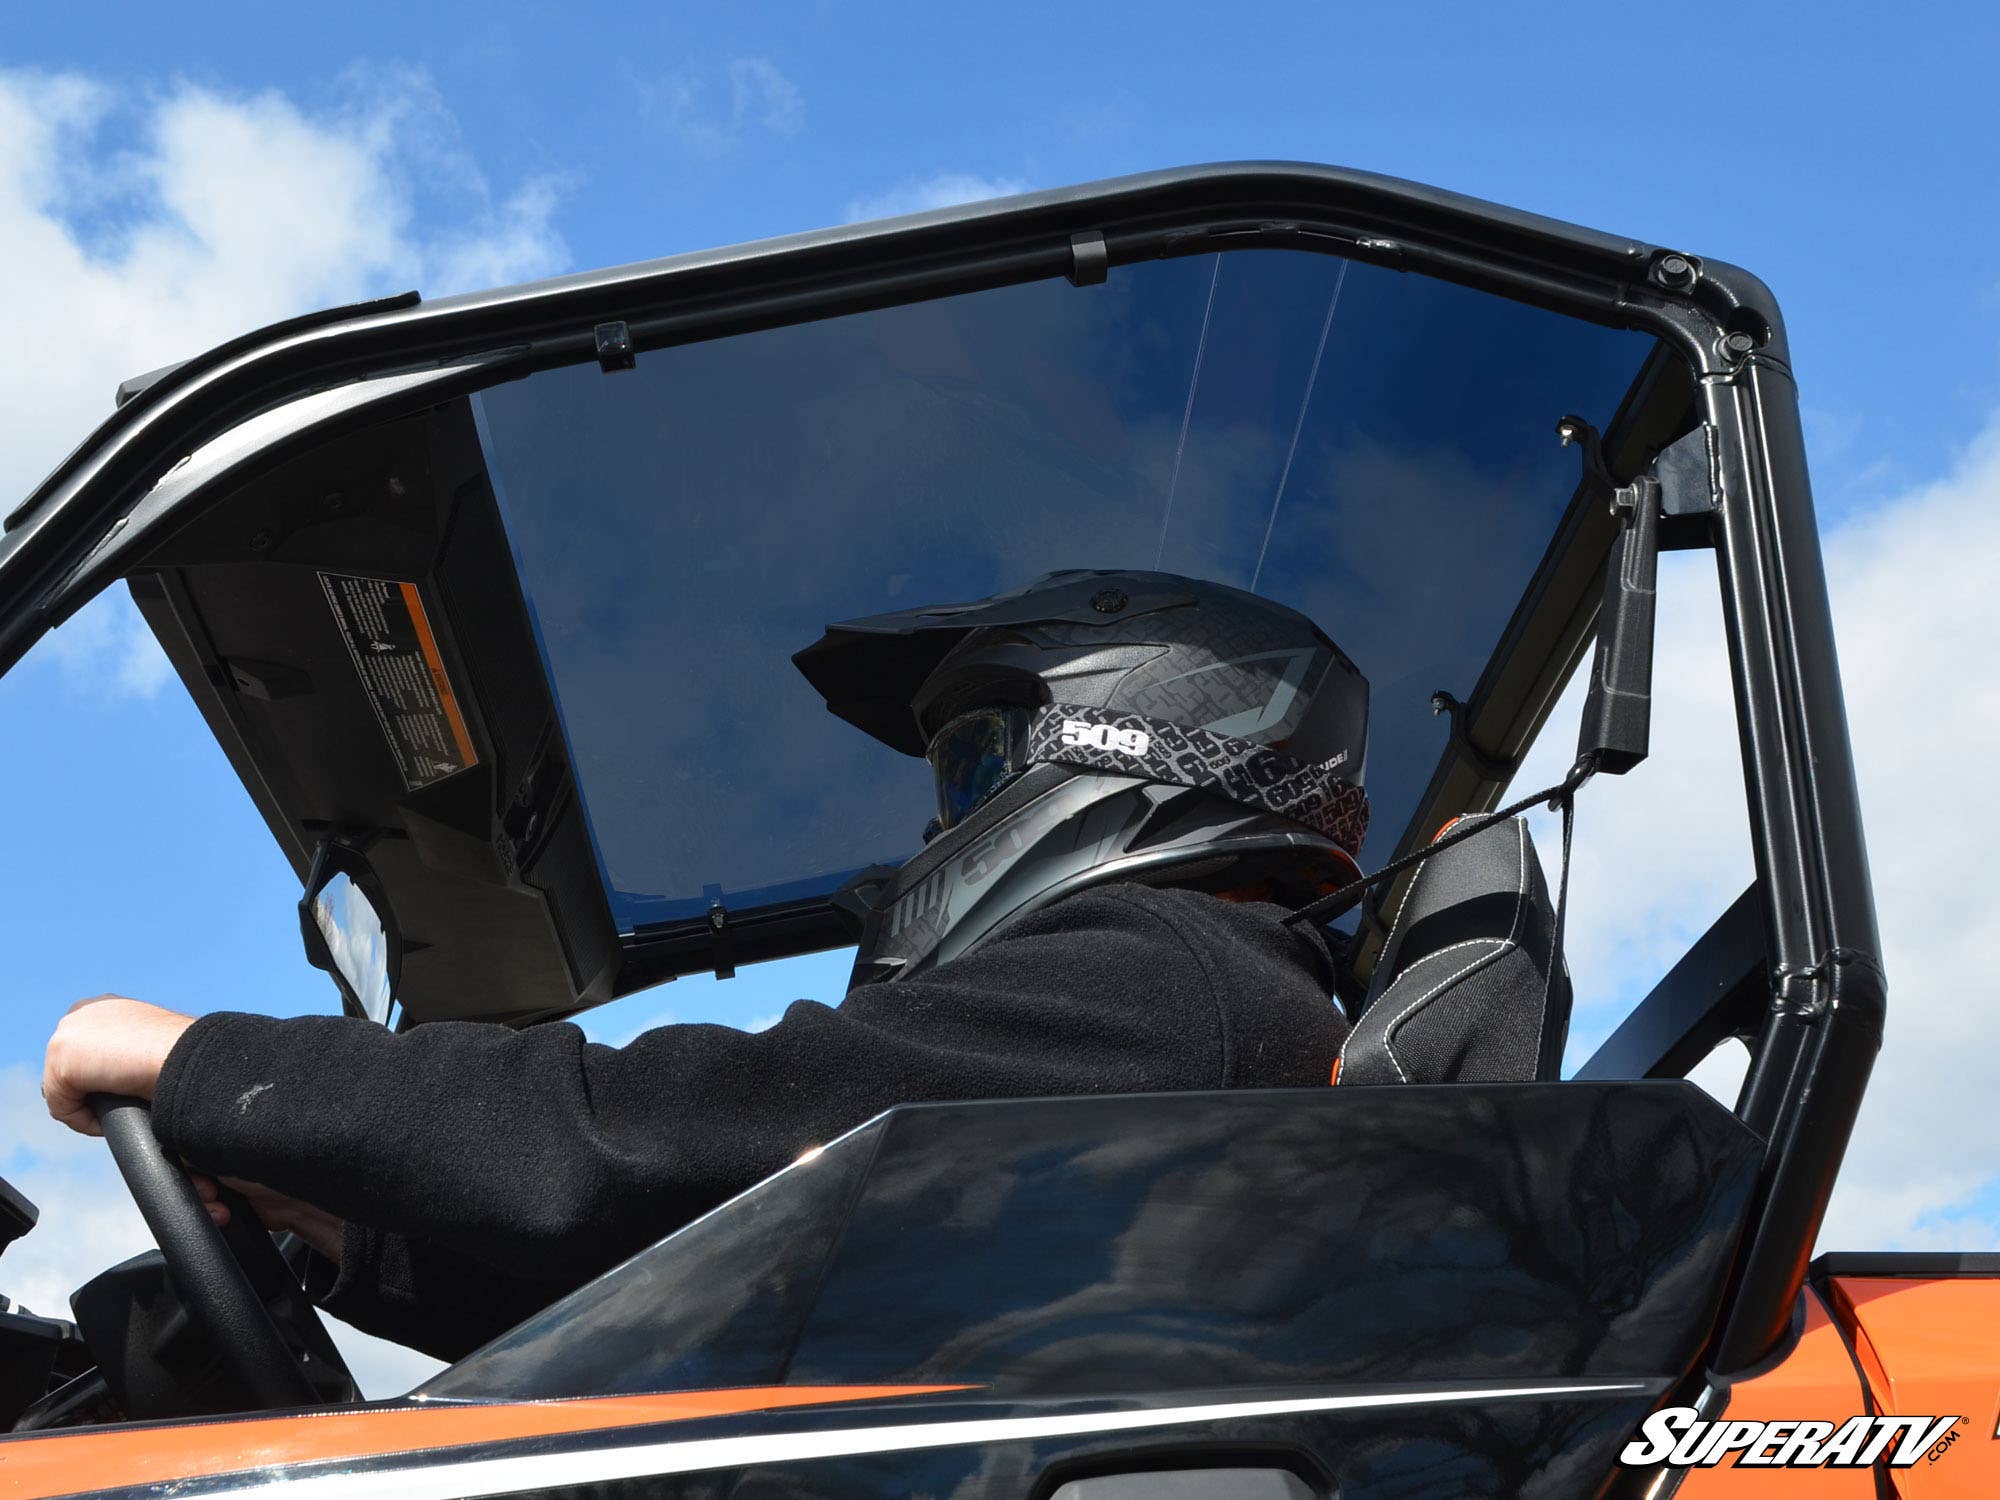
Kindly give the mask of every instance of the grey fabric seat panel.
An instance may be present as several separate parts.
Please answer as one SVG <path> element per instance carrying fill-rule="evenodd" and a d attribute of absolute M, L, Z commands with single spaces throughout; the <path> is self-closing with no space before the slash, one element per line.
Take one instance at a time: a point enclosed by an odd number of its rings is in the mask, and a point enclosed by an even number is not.
<path fill-rule="evenodd" d="M 1525 819 L 1499 821 L 1421 863 L 1395 915 L 1364 1011 L 1342 1049 L 1339 1084 L 1551 1081 L 1558 1078 L 1572 1000 L 1569 978 L 1555 951 L 1555 911 Z"/>

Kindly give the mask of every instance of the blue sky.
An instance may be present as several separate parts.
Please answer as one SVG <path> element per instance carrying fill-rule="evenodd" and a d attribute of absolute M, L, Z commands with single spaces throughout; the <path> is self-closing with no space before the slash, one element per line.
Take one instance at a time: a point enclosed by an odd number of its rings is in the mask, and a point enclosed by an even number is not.
<path fill-rule="evenodd" d="M 1 340 L 15 367 L 0 383 L 0 503 L 22 491 L 102 414 L 117 379 L 302 307 L 417 285 L 428 293 L 717 245 L 941 201 L 1211 159 L 1304 157 L 1400 175 L 1745 264 L 1774 285 L 1788 316 L 1830 549 L 1881 885 L 1902 895 L 1987 864 L 1945 827 L 1981 806 L 1941 791 L 1932 746 L 1990 742 L 2000 711 L 1972 661 L 1996 644 L 1995 608 L 1979 585 L 2000 393 L 2000 134 L 1990 102 L 2000 13 L 1968 5 L 1909 12 L 1826 5 L 1563 6 L 1012 6 L 993 24 L 946 6 L 601 7 L 348 5 L 311 17 L 265 6 L 40 8 L 10 15 L 1 51 L 0 234 Z M 112 612 L 73 624 L 0 685 L 0 780 L 12 793 L 0 849 L 0 994 L 14 1023 L 0 1049 L 0 1075 L 25 1079 L 53 1022 L 74 997 L 112 988 L 184 1009 L 329 1010 L 336 998 L 299 954 L 291 876 L 193 711 Z M 1909 1243 L 1992 1243 L 2000 1151 L 1959 1149 L 1931 1176 L 1897 1177 L 1897 1153 L 1948 1125 L 1914 1054 L 1936 1048 L 1960 1058 L 1965 1094 L 1999 1056 L 1932 937 L 1926 909 L 1883 898 L 1893 974 L 1915 977 L 1879 1078 L 1910 1106 L 1863 1120 L 1872 1194 L 1851 1215 Z M 1644 915 L 1653 946 L 1585 937 L 1616 991 L 1741 883 L 1740 813 L 1723 797 L 1708 842 L 1615 826 L 1656 846 L 1664 905 Z M 618 1007 L 598 1024 L 611 1040 L 664 1017 L 757 1024 L 798 994 L 835 998 L 846 960 L 826 957 L 728 982 L 684 981 Z M 1654 791 L 1735 773 L 1713 674 L 1690 656 L 1688 753 Z M 59 1192 L 85 1170 L 8 1106 L 7 1172 Z M 1953 912 L 1963 942 L 1995 930 L 1996 906 L 1961 895 Z M 1695 581 L 1687 611 L 1713 613 L 1713 585 Z M 321 175 L 302 196 L 292 160 Z"/>

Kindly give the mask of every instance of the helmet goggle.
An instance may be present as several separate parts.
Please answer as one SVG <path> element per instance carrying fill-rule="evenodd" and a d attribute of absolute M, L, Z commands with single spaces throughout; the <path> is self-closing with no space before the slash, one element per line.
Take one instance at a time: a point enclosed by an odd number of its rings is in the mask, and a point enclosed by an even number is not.
<path fill-rule="evenodd" d="M 933 769 L 937 793 L 939 830 L 950 829 L 1024 770 L 1029 712 L 1022 708 L 994 708 L 965 713 L 948 722 L 931 739 L 926 755 Z"/>

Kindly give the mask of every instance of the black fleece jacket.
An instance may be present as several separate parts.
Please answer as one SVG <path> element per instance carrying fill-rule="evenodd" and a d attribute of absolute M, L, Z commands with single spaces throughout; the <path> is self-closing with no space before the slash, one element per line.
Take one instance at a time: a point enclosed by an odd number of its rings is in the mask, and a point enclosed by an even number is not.
<path fill-rule="evenodd" d="M 906 1102 L 1326 1083 L 1345 1031 L 1322 938 L 1281 925 L 1282 909 L 1180 891 L 1111 884 L 1073 896 L 1019 921 L 971 953 L 920 978 L 857 988 L 836 1008 L 801 1000 L 760 1034 L 707 1024 L 663 1025 L 620 1049 L 587 1042 L 574 1024 L 429 1023 L 397 1035 L 362 1019 L 214 1014 L 199 1019 L 174 1046 L 159 1079 L 152 1117 L 162 1142 L 201 1169 L 255 1180 L 345 1219 L 340 1268 L 322 1303 L 354 1326 L 453 1359 L 660 1237 L 882 1110 Z"/>

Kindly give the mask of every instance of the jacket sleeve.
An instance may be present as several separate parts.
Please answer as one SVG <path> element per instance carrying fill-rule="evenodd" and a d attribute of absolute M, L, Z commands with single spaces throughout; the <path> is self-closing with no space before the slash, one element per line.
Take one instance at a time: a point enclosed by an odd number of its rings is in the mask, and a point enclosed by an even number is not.
<path fill-rule="evenodd" d="M 339 1263 L 311 1252 L 305 1281 L 306 1292 L 321 1306 L 353 1327 L 447 1361 L 456 1360 L 575 1289 L 565 1281 L 517 1277 L 474 1255 L 444 1247 L 423 1236 L 397 1234 L 350 1222 L 345 1226 Z M 378 1399 L 390 1392 L 367 1393 Z"/>
<path fill-rule="evenodd" d="M 1111 887 L 1079 895 L 1021 921 L 1004 937 L 927 977 L 855 990 L 838 1009 L 802 1000 L 760 1034 L 700 1023 L 659 1027 L 619 1050 L 588 1042 L 576 1026 L 434 1022 L 397 1035 L 361 1019 L 210 1014 L 178 1041 L 160 1077 L 153 1114 L 162 1141 L 201 1169 L 248 1178 L 326 1208 L 352 1225 L 331 1309 L 408 1343 L 413 1329 L 391 1327 L 421 1302 L 495 1296 L 508 1280 L 567 1290 L 823 1143 L 895 1104 L 929 1100 L 1220 1087 L 1231 1083 L 1233 1044 L 1207 967 L 1152 900 Z M 434 1274 L 444 1257 L 455 1259 L 459 1274 Z"/>

